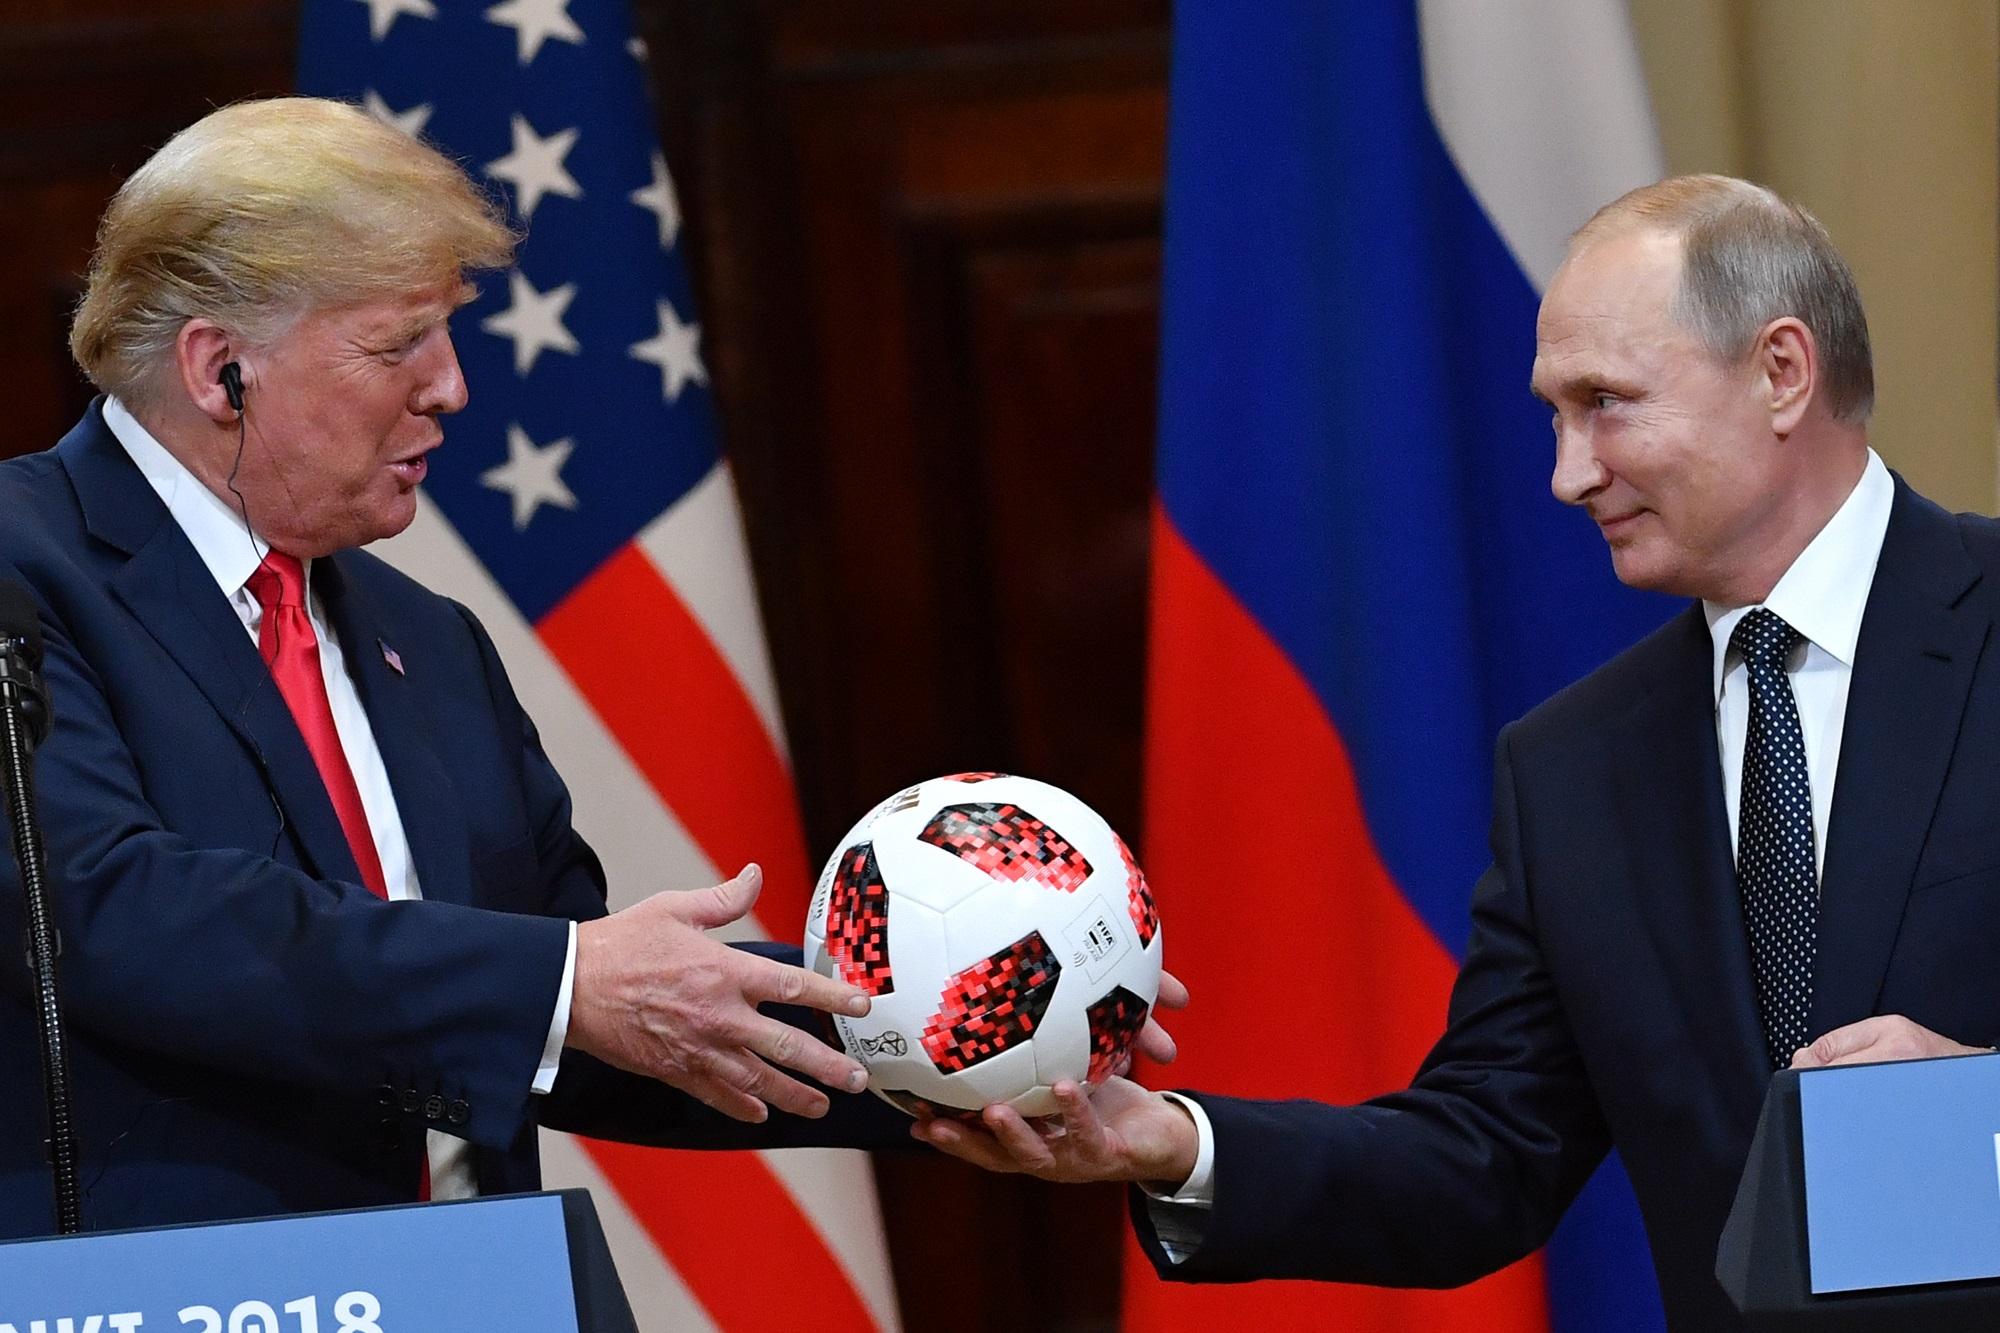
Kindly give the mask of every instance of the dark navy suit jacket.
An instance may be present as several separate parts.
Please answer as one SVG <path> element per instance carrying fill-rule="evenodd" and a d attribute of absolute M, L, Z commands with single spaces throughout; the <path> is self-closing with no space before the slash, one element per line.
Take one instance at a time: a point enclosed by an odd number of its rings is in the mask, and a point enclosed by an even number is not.
<path fill-rule="evenodd" d="M 1409 1090 L 1355 1108 L 1201 1097 L 1216 1131 L 1215 1204 L 1201 1246 L 1184 1266 L 1166 1264 L 1141 1205 L 1134 1221 L 1162 1276 L 1199 1282 L 1299 1276 L 1387 1285 L 1454 1286 L 1495 1270 L 1539 1247 L 1607 1149 L 1616 1145 L 1637 1189 L 1671 1325 L 1705 1332 L 1742 1326 L 1713 1277 L 1716 1247 L 1769 1081 L 1727 826 L 1714 716 L 1711 639 L 1698 605 L 1504 731 L 1497 746 L 1492 866 L 1475 888 L 1469 952 L 1453 992 L 1447 1028 Z M 1989 642 L 2000 603 L 2000 523 L 1942 512 L 1898 480 L 1887 535 L 1860 629 L 1825 852 L 1811 1030 L 1816 1034 L 1876 1014 L 1900 1013 L 1952 1039 L 1982 1047 L 2000 1041 L 2000 654 Z"/>
<path fill-rule="evenodd" d="M 226 597 L 94 407 L 54 450 L 0 465 L 0 577 L 24 580 L 40 602 L 55 729 L 36 757 L 39 801 L 55 881 L 87 1225 L 90 1230 L 409 1201 L 428 1128 L 469 1139 L 482 1193 L 537 1188 L 537 1124 L 642 1142 L 708 1147 L 907 1143 L 903 1118 L 871 1099 L 837 1095 L 829 1119 L 742 1126 L 663 1086 L 567 1051 L 551 1095 L 530 1093 L 559 989 L 568 926 L 606 912 L 600 863 L 571 826 L 569 799 L 484 632 L 468 612 L 359 551 L 314 562 L 313 577 L 375 731 L 422 886 L 423 901 L 385 904 L 365 890 L 302 736 Z M 0 947 L 0 1238 L 52 1231 L 37 1047 L 21 950 Z M 22 894 L 15 865 L 0 866 L 0 941 L 23 938 Z"/>

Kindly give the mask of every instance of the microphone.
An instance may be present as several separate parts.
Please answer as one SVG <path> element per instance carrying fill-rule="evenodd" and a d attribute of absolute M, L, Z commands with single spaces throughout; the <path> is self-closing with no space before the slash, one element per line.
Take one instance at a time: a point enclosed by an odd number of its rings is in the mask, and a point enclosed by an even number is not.
<path fill-rule="evenodd" d="M 47 875 L 46 855 L 36 808 L 33 778 L 33 749 L 47 738 L 51 713 L 40 673 L 43 645 L 36 603 L 25 587 L 16 582 L 0 580 L 0 790 L 12 836 L 12 850 L 19 872 L 27 928 L 26 951 L 33 992 L 42 1067 L 53 1202 L 58 1234 L 74 1234 L 81 1230 L 78 1146 L 71 1104 L 71 1070 L 62 1018 L 58 971 L 60 936 L 56 925 L 55 886 Z"/>
<path fill-rule="evenodd" d="M 24 586 L 14 581 L 0 580 L 0 702 L 17 707 L 26 729 L 29 749 L 46 740 L 51 720 L 48 698 L 41 676 L 43 644 L 36 604 Z"/>

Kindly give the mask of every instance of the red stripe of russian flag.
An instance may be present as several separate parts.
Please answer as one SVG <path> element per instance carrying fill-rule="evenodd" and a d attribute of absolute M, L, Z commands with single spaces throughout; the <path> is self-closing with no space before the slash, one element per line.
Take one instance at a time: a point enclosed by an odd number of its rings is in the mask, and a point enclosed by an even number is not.
<path fill-rule="evenodd" d="M 1155 508 L 1144 867 L 1158 897 L 1171 968 L 1191 986 L 1193 1006 L 1168 1018 L 1182 1055 L 1167 1074 L 1173 1084 L 1247 1095 L 1354 1101 L 1405 1085 L 1440 1030 L 1456 965 L 1399 893 L 1373 847 L 1342 741 L 1306 681 L 1172 525 L 1163 509 Z M 1372 1331 L 1478 1328 L 1485 1333 L 1547 1333 L 1546 1302 L 1538 1257 L 1457 1292 L 1426 1292 L 1295 1282 L 1200 1287 L 1161 1283 L 1134 1246 L 1128 1249 L 1124 1326 L 1136 1330 L 1209 1327 L 1318 1328 Z"/>

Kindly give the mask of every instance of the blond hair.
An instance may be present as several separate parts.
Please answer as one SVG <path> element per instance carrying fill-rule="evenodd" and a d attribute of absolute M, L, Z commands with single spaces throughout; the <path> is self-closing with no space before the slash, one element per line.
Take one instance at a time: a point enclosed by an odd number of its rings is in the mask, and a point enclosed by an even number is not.
<path fill-rule="evenodd" d="M 1635 189 L 1601 209 L 1570 238 L 1573 251 L 1598 238 L 1638 226 L 1654 228 L 1681 239 L 1682 267 L 1673 315 L 1721 359 L 1734 360 L 1747 354 L 1756 335 L 1775 318 L 1796 317 L 1810 330 L 1819 349 L 1827 406 L 1836 420 L 1865 423 L 1875 402 L 1872 354 L 1865 313 L 1853 274 L 1821 224 L 1811 213 L 1765 187 L 1728 176 L 1706 174 L 1675 177 Z"/>
<path fill-rule="evenodd" d="M 437 285 L 470 271 L 506 266 L 518 240 L 499 209 L 458 165 L 413 137 L 345 103 L 313 98 L 282 98 L 239 103 L 214 112 L 174 136 L 123 184 L 104 215 L 69 341 L 75 359 L 98 388 L 137 404 L 157 393 L 181 328 L 190 318 L 207 318 L 253 346 L 267 344 L 308 311 L 350 305 Z"/>

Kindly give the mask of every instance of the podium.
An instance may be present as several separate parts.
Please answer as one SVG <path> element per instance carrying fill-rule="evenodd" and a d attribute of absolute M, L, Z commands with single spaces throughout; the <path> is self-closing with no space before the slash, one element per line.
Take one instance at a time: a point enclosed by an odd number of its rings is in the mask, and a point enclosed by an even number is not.
<path fill-rule="evenodd" d="M 539 1333 L 637 1333 L 588 1191 L 568 1191 L 49 1238 L 0 1244 L 0 1333 L 129 1333 L 172 1329 L 211 1333 L 486 1333 L 498 1329 L 532 1329 Z"/>
<path fill-rule="evenodd" d="M 1750 1329 L 1805 1333 L 1859 1333 L 1865 1329 L 1917 1333 L 2000 1329 L 2000 1056 L 1982 1055 L 1776 1073 L 1763 1108 L 1740 1185 L 1718 1246 L 1716 1275 Z"/>

